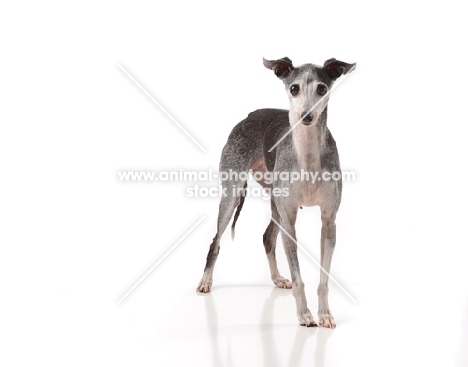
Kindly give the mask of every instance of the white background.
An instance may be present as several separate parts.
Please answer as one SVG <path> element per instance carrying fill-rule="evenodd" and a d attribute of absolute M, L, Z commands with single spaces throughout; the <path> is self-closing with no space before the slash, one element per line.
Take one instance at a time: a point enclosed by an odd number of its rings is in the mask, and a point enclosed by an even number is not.
<path fill-rule="evenodd" d="M 0 224 L 0 328 L 2 365 L 178 366 L 183 365 L 276 365 L 361 366 L 468 365 L 468 292 L 467 288 L 466 185 L 466 11 L 460 2 L 395 1 L 385 3 L 365 1 L 313 2 L 238 2 L 227 5 L 217 2 L 44 2 L 4 2 L 0 7 Z M 355 305 L 334 284 L 330 285 L 331 307 L 338 325 L 335 331 L 297 327 L 292 294 L 272 288 L 261 238 L 269 219 L 269 205 L 260 199 L 248 198 L 238 224 L 235 242 L 225 235 L 216 269 L 212 296 L 197 296 L 194 291 L 201 276 L 208 247 L 216 229 L 217 199 L 188 199 L 185 194 L 187 183 L 121 183 L 117 177 L 118 170 L 217 169 L 220 152 L 232 127 L 254 109 L 265 107 L 288 108 L 282 83 L 262 65 L 262 57 L 273 59 L 288 56 L 297 65 L 309 62 L 320 64 L 332 56 L 358 66 L 331 96 L 328 125 L 338 144 L 342 169 L 356 171 L 357 181 L 345 183 L 341 208 L 337 219 L 338 241 L 331 273 L 358 300 Z M 302 210 L 297 225 L 299 242 L 317 259 L 320 225 L 317 208 Z M 208 150 L 204 154 L 117 66 L 122 65 Z M 301 265 L 311 311 L 316 315 L 318 268 L 302 254 Z M 118 306 L 118 300 L 203 216 L 207 216 L 153 272 Z M 289 276 L 280 245 L 278 256 L 282 275 Z"/>

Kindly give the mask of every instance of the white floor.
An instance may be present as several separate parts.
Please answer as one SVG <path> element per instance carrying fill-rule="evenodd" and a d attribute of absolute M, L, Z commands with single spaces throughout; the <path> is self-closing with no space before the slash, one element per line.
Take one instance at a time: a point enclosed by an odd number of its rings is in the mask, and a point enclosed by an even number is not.
<path fill-rule="evenodd" d="M 276 288 L 266 284 L 225 284 L 215 287 L 212 293 L 207 295 L 196 295 L 191 288 L 173 298 L 153 296 L 154 303 L 145 305 L 145 311 L 141 312 L 141 304 L 130 305 L 131 301 L 118 311 L 121 328 L 118 333 L 107 336 L 119 342 L 120 366 L 138 361 L 137 365 L 185 366 L 337 366 L 468 366 L 468 298 L 464 300 L 464 313 L 432 315 L 422 309 L 420 313 L 412 308 L 406 312 L 399 307 L 399 300 L 381 298 L 372 300 L 367 304 L 354 304 L 348 299 L 338 294 L 336 288 L 331 300 L 337 323 L 336 330 L 320 328 L 305 328 L 298 325 L 295 316 L 295 309 L 291 291 Z M 311 310 L 316 313 L 316 302 L 313 291 L 308 291 Z M 353 295 L 362 295 L 362 288 L 356 285 L 347 288 Z"/>
<path fill-rule="evenodd" d="M 360 300 L 356 305 L 340 294 L 336 287 L 332 287 L 331 302 L 337 323 L 336 330 L 302 327 L 297 324 L 291 291 L 276 288 L 268 283 L 218 284 L 209 295 L 197 295 L 191 283 L 182 289 L 170 289 L 170 284 L 154 275 L 118 307 L 115 302 L 100 303 L 96 298 L 85 300 L 65 294 L 53 296 L 53 309 L 39 304 L 34 313 L 23 314 L 17 319 L 9 319 L 9 334 L 3 343 L 4 347 L 1 358 L 11 366 L 23 366 L 46 360 L 49 366 L 216 366 L 418 366 L 468 366 L 468 299 L 464 298 L 464 310 L 443 310 L 437 315 L 422 309 L 404 312 L 397 297 L 382 298 L 382 291 L 373 300 L 371 291 L 364 301 L 363 288 L 353 284 L 347 289 Z M 310 288 L 308 292 L 311 311 L 316 312 L 316 301 Z M 423 302 L 413 308 L 424 307 Z"/>
<path fill-rule="evenodd" d="M 418 228 L 404 235 L 405 226 L 376 241 L 377 235 L 359 236 L 363 232 L 358 219 L 338 220 L 339 239 L 332 265 L 332 276 L 355 298 L 356 304 L 331 281 L 330 286 L 330 303 L 337 325 L 335 330 L 300 327 L 296 320 L 294 300 L 291 291 L 275 288 L 269 279 L 268 267 L 260 237 L 268 221 L 268 204 L 254 199 L 247 202 L 238 223 L 235 242 L 225 235 L 215 271 L 213 292 L 206 295 L 196 294 L 195 289 L 202 274 L 206 254 L 215 224 L 216 213 L 209 213 L 204 221 L 119 304 L 118 300 L 161 258 L 200 217 L 193 218 L 194 211 L 181 214 L 177 232 L 170 226 L 157 233 L 146 230 L 147 241 L 139 240 L 136 229 L 140 217 L 134 217 L 133 230 L 134 238 L 124 236 L 126 226 L 115 227 L 115 221 L 101 223 L 102 228 L 113 228 L 116 241 L 113 246 L 92 247 L 92 241 L 85 251 L 79 250 L 79 240 L 75 251 L 56 248 L 33 248 L 8 258 L 22 259 L 21 266 L 7 266 L 3 279 L 5 300 L 0 318 L 2 326 L 2 365 L 23 366 L 46 362 L 50 366 L 308 366 L 468 366 L 468 291 L 466 285 L 467 273 L 464 252 L 460 250 L 455 257 L 453 250 L 461 246 L 456 240 L 438 241 L 437 232 L 425 232 Z M 298 240 L 311 255 L 318 259 L 319 225 L 317 209 L 301 211 L 297 224 Z M 319 273 L 315 264 L 300 251 L 299 258 L 310 309 L 315 316 L 317 312 L 316 290 Z M 277 258 L 283 276 L 289 276 L 280 241 Z M 341 215 L 346 218 L 354 205 L 348 202 L 353 195 L 351 188 Z M 167 218 L 166 223 L 176 223 L 176 218 Z M 158 239 L 158 233 L 164 233 L 167 237 Z M 216 206 L 210 200 L 205 206 Z"/>
<path fill-rule="evenodd" d="M 397 299 L 380 298 L 383 293 L 377 292 L 379 298 L 357 305 L 334 290 L 331 301 L 338 326 L 335 330 L 320 328 L 304 328 L 297 324 L 293 299 L 290 291 L 276 288 L 266 284 L 220 284 L 209 295 L 196 295 L 190 287 L 170 298 L 164 293 L 164 284 L 152 294 L 143 305 L 135 298 L 116 310 L 117 330 L 109 330 L 103 337 L 102 344 L 111 343 L 114 365 L 167 366 L 321 366 L 468 366 L 468 319 L 466 315 L 468 303 L 465 297 L 465 316 L 455 313 L 430 316 L 426 311 L 402 310 Z M 313 291 L 308 291 L 311 310 L 316 313 L 316 302 Z M 362 296 L 362 288 L 352 284 L 347 290 L 355 295 Z M 424 306 L 423 302 L 415 307 Z"/>
<path fill-rule="evenodd" d="M 239 222 L 237 236 L 234 243 L 225 235 L 216 270 L 212 294 L 198 295 L 195 290 L 204 265 L 204 260 L 215 216 L 211 215 L 157 267 L 118 305 L 118 300 L 161 256 L 149 260 L 145 270 L 135 265 L 131 270 L 119 269 L 125 276 L 106 284 L 96 284 L 89 289 L 65 291 L 61 294 L 52 296 L 53 309 L 44 310 L 46 316 L 42 321 L 47 339 L 41 339 L 41 332 L 31 339 L 37 339 L 30 355 L 18 353 L 19 361 L 30 362 L 33 355 L 47 357 L 51 365 L 174 366 L 365 366 L 468 366 L 468 299 L 463 274 L 465 270 L 459 267 L 454 271 L 452 284 L 443 284 L 447 278 L 440 278 L 439 270 L 450 273 L 449 268 L 441 268 L 443 259 L 430 253 L 414 268 L 420 246 L 416 245 L 405 254 L 412 260 L 401 260 L 394 266 L 403 243 L 392 250 L 368 252 L 371 263 L 349 255 L 354 251 L 360 252 L 366 245 L 351 244 L 352 230 L 345 230 L 350 238 L 342 240 L 336 251 L 332 271 L 338 282 L 357 300 L 356 304 L 334 284 L 330 283 L 330 303 L 338 327 L 334 330 L 300 327 L 296 321 L 294 300 L 291 291 L 275 288 L 269 280 L 267 263 L 260 240 L 261 228 L 246 230 L 254 222 L 259 202 L 249 202 Z M 310 309 L 316 316 L 318 271 L 312 261 L 300 253 L 300 260 Z M 313 209 L 302 213 L 298 222 L 300 240 L 314 257 L 317 251 L 318 235 L 310 235 L 304 224 L 316 215 Z M 284 276 L 289 275 L 281 246 L 278 251 L 279 266 Z M 167 250 L 173 243 L 160 245 Z"/>

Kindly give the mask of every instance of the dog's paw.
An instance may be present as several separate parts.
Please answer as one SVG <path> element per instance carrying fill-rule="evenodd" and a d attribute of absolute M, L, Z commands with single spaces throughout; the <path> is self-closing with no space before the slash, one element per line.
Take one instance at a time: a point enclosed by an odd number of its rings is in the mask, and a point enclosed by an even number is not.
<path fill-rule="evenodd" d="M 333 316 L 329 315 L 323 315 L 319 317 L 319 323 L 321 327 L 328 328 L 335 328 L 336 326 L 335 322 L 334 321 Z"/>
<path fill-rule="evenodd" d="M 298 316 L 299 322 L 299 323 L 301 326 L 312 327 L 316 327 L 318 326 L 316 322 L 314 320 L 312 315 L 308 309 L 307 312 Z"/>
<path fill-rule="evenodd" d="M 274 283 L 277 287 L 285 289 L 290 289 L 292 288 L 292 284 L 288 279 L 281 277 L 283 276 L 278 276 L 277 278 L 273 280 Z"/>
<path fill-rule="evenodd" d="M 212 285 L 212 281 L 211 280 L 207 281 L 203 279 L 202 279 L 196 289 L 196 292 L 205 293 L 209 293 L 211 290 Z"/>

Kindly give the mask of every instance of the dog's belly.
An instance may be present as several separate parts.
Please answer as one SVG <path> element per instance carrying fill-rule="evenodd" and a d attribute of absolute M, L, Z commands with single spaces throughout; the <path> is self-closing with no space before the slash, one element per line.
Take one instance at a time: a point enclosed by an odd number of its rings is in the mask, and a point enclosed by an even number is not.
<path fill-rule="evenodd" d="M 250 168 L 254 172 L 260 172 L 264 173 L 266 170 L 264 156 L 260 157 L 254 161 Z"/>
<path fill-rule="evenodd" d="M 271 184 L 267 184 L 264 179 L 265 177 L 266 167 L 265 160 L 263 156 L 261 156 L 254 161 L 250 168 L 251 169 L 253 173 L 260 172 L 261 174 L 262 179 L 256 180 L 263 188 L 271 187 Z"/>
<path fill-rule="evenodd" d="M 301 190 L 299 205 L 304 206 L 311 207 L 313 206 L 320 205 L 320 195 L 318 186 L 314 184 L 310 184 L 306 183 L 304 186 L 303 184 L 300 190 Z"/>
<path fill-rule="evenodd" d="M 298 205 L 310 207 L 320 205 L 320 200 L 319 188 L 317 184 L 311 184 L 307 182 L 293 184 L 296 187 L 288 187 L 288 189 L 296 191 L 301 194 L 295 197 L 299 199 Z M 263 179 L 259 180 L 255 180 L 263 187 L 266 188 L 270 188 L 274 185 L 265 182 L 265 174 L 267 170 L 264 157 L 259 157 L 254 161 L 250 167 L 253 173 L 260 172 L 262 175 Z"/>

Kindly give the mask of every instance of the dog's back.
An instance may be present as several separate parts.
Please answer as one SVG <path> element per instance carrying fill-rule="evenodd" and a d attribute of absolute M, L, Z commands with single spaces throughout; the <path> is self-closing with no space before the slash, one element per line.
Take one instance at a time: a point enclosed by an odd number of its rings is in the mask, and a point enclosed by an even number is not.
<path fill-rule="evenodd" d="M 230 169 L 239 172 L 247 172 L 254 164 L 259 159 L 264 156 L 268 160 L 264 163 L 270 168 L 274 163 L 274 150 L 270 153 L 267 152 L 273 145 L 290 127 L 288 115 L 288 111 L 281 109 L 259 109 L 251 113 L 234 127 L 229 136 L 226 144 L 223 149 L 220 164 L 220 172 L 225 172 Z"/>

